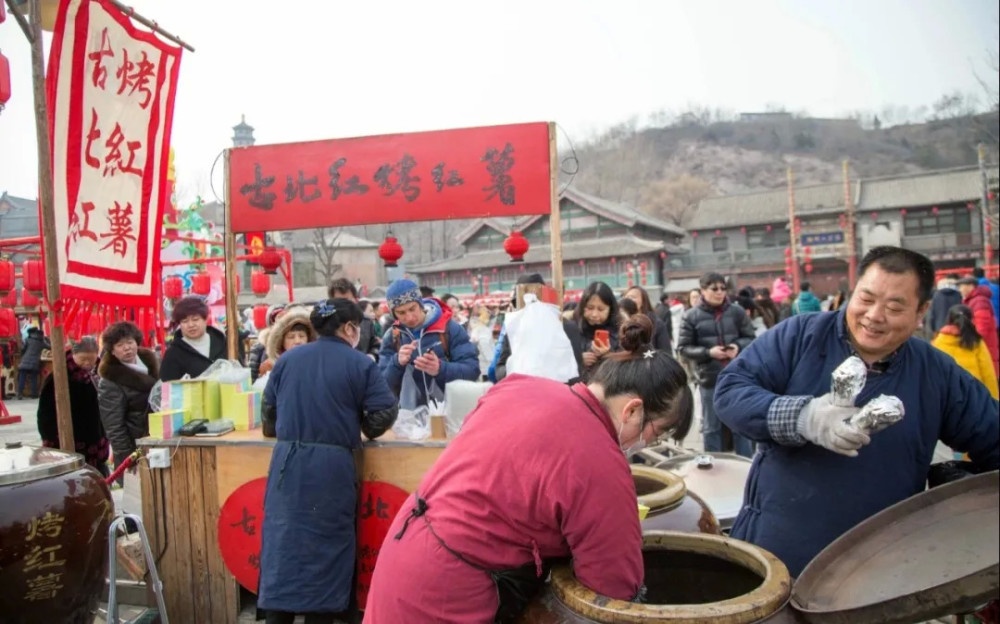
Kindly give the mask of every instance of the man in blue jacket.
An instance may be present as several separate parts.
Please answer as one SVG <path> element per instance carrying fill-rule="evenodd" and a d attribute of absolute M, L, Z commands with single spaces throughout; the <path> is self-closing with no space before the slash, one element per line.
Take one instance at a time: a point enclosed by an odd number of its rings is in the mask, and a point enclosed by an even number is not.
<path fill-rule="evenodd" d="M 422 297 L 419 287 L 411 280 L 401 279 L 392 283 L 387 290 L 387 304 L 395 321 L 384 333 L 379 354 L 378 365 L 390 388 L 399 398 L 401 409 L 411 409 L 428 404 L 432 398 L 440 402 L 444 396 L 444 386 L 448 382 L 460 379 L 474 381 L 480 377 L 478 351 L 465 330 L 451 318 L 452 310 L 436 299 Z"/>
<path fill-rule="evenodd" d="M 732 528 L 732 536 L 758 545 L 778 555 L 795 577 L 826 546 L 863 520 L 902 500 L 923 491 L 937 440 L 968 454 L 979 470 L 1000 468 L 1000 408 L 985 387 L 930 344 L 912 337 L 928 308 L 934 279 L 933 263 L 921 254 L 895 247 L 875 247 L 860 264 L 858 284 L 846 308 L 839 311 L 796 316 L 764 333 L 719 375 L 714 402 L 720 419 L 739 433 L 760 443 L 748 480 L 743 507 Z M 870 437 L 843 422 L 860 407 L 837 407 L 830 401 L 831 372 L 851 355 L 858 355 L 867 365 L 867 380 L 854 405 L 862 406 L 881 393 L 898 397 L 906 407 L 903 420 Z"/>

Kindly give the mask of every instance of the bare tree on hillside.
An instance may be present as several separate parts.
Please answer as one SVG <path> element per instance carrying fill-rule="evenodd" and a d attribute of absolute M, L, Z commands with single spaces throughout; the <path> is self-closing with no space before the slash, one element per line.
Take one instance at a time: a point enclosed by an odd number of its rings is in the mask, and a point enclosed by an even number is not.
<path fill-rule="evenodd" d="M 335 257 L 338 250 L 337 242 L 343 232 L 340 228 L 318 228 L 313 231 L 313 238 L 310 245 L 319 263 L 315 270 L 322 278 L 324 284 L 329 284 L 343 268 L 342 264 L 335 262 Z"/>
<path fill-rule="evenodd" d="M 687 174 L 682 174 L 672 179 L 661 179 L 645 187 L 641 202 L 642 209 L 649 214 L 669 221 L 679 226 L 685 226 L 693 215 L 700 201 L 712 195 L 712 187 L 706 180 Z"/>

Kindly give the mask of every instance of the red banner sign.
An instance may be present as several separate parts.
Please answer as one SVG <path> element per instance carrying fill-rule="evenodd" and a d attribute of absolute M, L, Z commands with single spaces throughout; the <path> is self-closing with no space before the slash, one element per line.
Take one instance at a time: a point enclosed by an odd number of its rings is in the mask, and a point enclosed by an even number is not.
<path fill-rule="evenodd" d="M 360 489 L 356 562 L 357 566 L 357 598 L 359 607 L 363 609 L 366 603 L 375 567 L 380 549 L 397 514 L 409 496 L 406 492 L 397 486 L 383 481 L 363 481 Z"/>
<path fill-rule="evenodd" d="M 324 227 L 446 219 L 550 214 L 551 202 L 550 125 L 546 123 L 523 124 L 235 148 L 230 151 L 229 198 L 234 232 L 261 230 L 272 231 Z"/>
<path fill-rule="evenodd" d="M 62 0 L 54 32 L 48 71 L 49 103 L 56 234 L 61 292 L 65 300 L 120 306 L 155 306 L 163 206 L 169 204 L 167 169 L 173 107 L 181 50 L 138 28 L 117 8 L 106 0 Z"/>

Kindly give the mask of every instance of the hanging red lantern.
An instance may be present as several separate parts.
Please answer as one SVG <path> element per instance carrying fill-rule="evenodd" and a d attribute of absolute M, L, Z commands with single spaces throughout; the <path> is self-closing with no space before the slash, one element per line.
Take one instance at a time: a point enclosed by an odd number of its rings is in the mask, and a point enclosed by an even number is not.
<path fill-rule="evenodd" d="M 908 212 L 906 208 L 902 208 L 901 210 L 900 208 L 900 215 L 904 217 L 906 216 Z"/>
<path fill-rule="evenodd" d="M 191 277 L 191 292 L 196 295 L 207 296 L 211 291 L 211 279 L 208 273 L 204 272 L 193 273 Z"/>
<path fill-rule="evenodd" d="M 873 211 L 870 216 L 871 216 L 872 220 L 877 220 L 878 216 L 878 212 L 875 212 Z"/>
<path fill-rule="evenodd" d="M 269 276 L 261 270 L 254 270 L 251 274 L 251 289 L 255 296 L 260 297 L 266 296 L 271 291 L 271 281 Z"/>
<path fill-rule="evenodd" d="M 647 285 L 647 262 L 640 262 L 640 280 L 642 285 L 645 286 Z"/>
<path fill-rule="evenodd" d="M 44 273 L 41 260 L 28 260 L 23 262 L 22 267 L 22 284 L 25 289 L 35 295 L 41 294 L 44 289 Z"/>
<path fill-rule="evenodd" d="M 617 264 L 616 263 L 616 259 L 615 257 L 611 257 L 610 259 L 610 263 L 613 265 Z"/>
<path fill-rule="evenodd" d="M 12 309 L 17 306 L 18 298 L 18 292 L 16 288 L 13 288 L 3 297 L 2 302 L 4 306 Z"/>
<path fill-rule="evenodd" d="M 520 231 L 514 230 L 505 240 L 503 244 L 504 251 L 510 256 L 510 262 L 523 262 L 524 256 L 528 251 L 530 247 L 529 241 L 523 235 Z"/>
<path fill-rule="evenodd" d="M 39 298 L 26 288 L 21 288 L 21 296 L 22 306 L 26 308 L 33 307 L 37 307 L 39 304 Z"/>
<path fill-rule="evenodd" d="M 769 224 L 765 226 L 766 232 L 771 232 L 772 230 L 772 225 Z"/>
<path fill-rule="evenodd" d="M 10 291 L 15 287 L 15 270 L 12 262 L 8 260 L 0 260 L 0 296 Z"/>
<path fill-rule="evenodd" d="M 579 266 L 584 267 L 585 265 L 585 260 L 582 259 L 578 261 Z"/>
<path fill-rule="evenodd" d="M 967 205 L 967 210 L 971 211 L 975 209 L 976 206 L 974 202 L 968 202 Z"/>
<path fill-rule="evenodd" d="M 276 274 L 282 262 L 281 256 L 274 247 L 268 246 L 263 249 L 257 257 L 257 263 L 265 273 L 271 275 Z"/>
<path fill-rule="evenodd" d="M 4 307 L 0 309 L 0 338 L 15 337 L 18 333 L 18 323 L 12 307 Z"/>
<path fill-rule="evenodd" d="M 740 229 L 741 234 L 746 234 L 747 229 L 746 226 L 741 226 Z"/>
<path fill-rule="evenodd" d="M 397 262 L 404 256 L 404 250 L 395 237 L 389 232 L 378 249 L 379 256 L 384 262 L 386 267 L 398 267 Z"/>
<path fill-rule="evenodd" d="M 721 229 L 716 229 L 714 233 L 716 237 L 717 236 L 721 236 L 722 232 Z"/>
<path fill-rule="evenodd" d="M 0 109 L 9 101 L 12 93 L 10 67 L 8 59 L 0 52 Z"/>
<path fill-rule="evenodd" d="M 786 257 L 787 258 L 791 257 L 792 251 L 790 247 L 786 247 L 784 250 L 784 254 Z"/>
<path fill-rule="evenodd" d="M 667 256 L 667 253 L 664 251 L 659 252 L 659 254 L 660 260 L 666 260 Z"/>
<path fill-rule="evenodd" d="M 179 299 L 183 296 L 184 288 L 183 280 L 178 275 L 170 275 L 163 279 L 163 296 L 167 299 L 174 301 Z"/>
<path fill-rule="evenodd" d="M 932 214 L 937 215 L 939 214 L 939 208 L 938 206 L 934 206 L 931 210 Z"/>
<path fill-rule="evenodd" d="M 264 304 L 258 304 L 253 307 L 253 322 L 258 331 L 264 329 L 267 325 L 267 319 L 268 305 Z"/>
<path fill-rule="evenodd" d="M 691 233 L 691 237 L 696 239 L 698 236 L 698 232 L 696 231 L 692 231 Z"/>
<path fill-rule="evenodd" d="M 804 267 L 807 274 L 810 274 L 813 270 L 813 266 L 811 262 L 807 262 Z"/>

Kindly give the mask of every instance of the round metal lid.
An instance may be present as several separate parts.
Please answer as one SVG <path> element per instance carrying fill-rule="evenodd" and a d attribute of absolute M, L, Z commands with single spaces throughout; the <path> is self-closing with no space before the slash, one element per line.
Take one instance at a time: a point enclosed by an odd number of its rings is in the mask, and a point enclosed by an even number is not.
<path fill-rule="evenodd" d="M 717 453 L 700 453 L 702 454 L 676 456 L 656 465 L 656 468 L 667 470 L 682 477 L 689 490 L 703 498 L 725 528 L 738 514 L 742 504 L 744 488 L 752 464 L 751 460 L 735 454 Z"/>
<path fill-rule="evenodd" d="M 18 484 L 71 472 L 83 466 L 84 461 L 81 455 L 63 452 L 57 449 L 24 445 L 19 442 L 5 444 L 5 448 L 0 449 L 0 485 Z"/>

